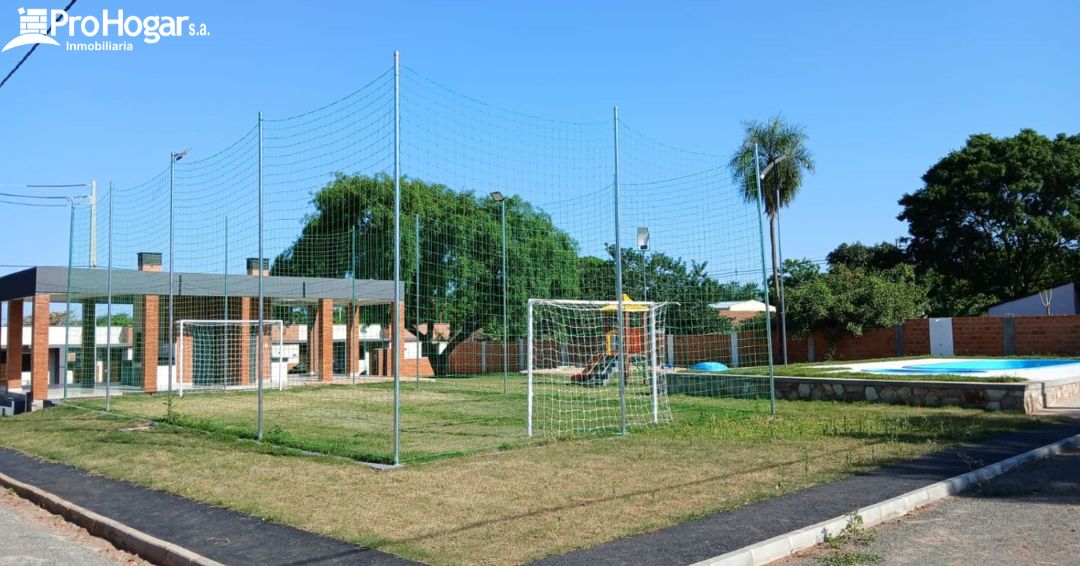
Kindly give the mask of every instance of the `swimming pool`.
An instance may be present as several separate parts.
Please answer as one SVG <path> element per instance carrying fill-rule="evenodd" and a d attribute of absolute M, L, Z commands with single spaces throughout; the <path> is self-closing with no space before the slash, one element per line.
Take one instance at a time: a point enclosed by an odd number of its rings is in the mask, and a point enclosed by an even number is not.
<path fill-rule="evenodd" d="M 911 374 L 922 375 L 945 374 L 999 374 L 1003 372 L 1014 372 L 1018 369 L 1040 369 L 1075 364 L 1080 364 L 1080 360 L 1066 360 L 1029 359 L 1025 360 L 964 360 L 953 362 L 941 362 L 905 364 L 899 367 L 873 367 L 859 368 L 864 372 L 875 374 Z"/>

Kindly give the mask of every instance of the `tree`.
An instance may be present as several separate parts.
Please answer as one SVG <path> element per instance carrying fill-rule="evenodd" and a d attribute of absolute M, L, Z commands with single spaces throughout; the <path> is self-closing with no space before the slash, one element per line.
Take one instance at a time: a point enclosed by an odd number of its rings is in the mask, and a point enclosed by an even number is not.
<path fill-rule="evenodd" d="M 778 294 L 781 270 L 777 238 L 777 225 L 780 209 L 789 205 L 800 189 L 805 173 L 814 173 L 815 165 L 812 154 L 806 145 L 807 137 L 802 126 L 786 122 L 778 115 L 766 122 L 750 121 L 744 123 L 744 137 L 742 143 L 731 158 L 728 165 L 733 182 L 740 186 L 744 197 L 749 203 L 757 202 L 759 198 L 754 159 L 755 144 L 758 148 L 758 168 L 763 172 L 771 162 L 781 159 L 766 175 L 761 181 L 765 211 L 769 219 L 774 286 Z"/>
<path fill-rule="evenodd" d="M 623 251 L 623 282 L 625 294 L 636 300 L 641 300 L 644 295 L 642 287 L 643 281 L 647 285 L 649 301 L 672 303 L 664 314 L 664 326 L 670 334 L 714 334 L 733 330 L 732 322 L 709 305 L 718 302 L 761 298 L 761 289 L 758 285 L 735 282 L 722 282 L 709 275 L 707 262 L 687 261 L 659 252 L 651 252 L 646 255 L 645 270 L 646 278 L 642 277 L 642 251 L 626 247 Z M 615 250 L 614 245 L 607 245 L 608 258 L 586 257 L 580 258 L 578 264 L 582 300 L 614 300 Z"/>
<path fill-rule="evenodd" d="M 852 268 L 874 269 L 879 270 L 889 269 L 908 262 L 904 249 L 892 243 L 884 242 L 871 246 L 867 246 L 858 241 L 852 244 L 844 243 L 840 245 L 827 255 L 827 261 L 830 266 L 842 265 Z"/>
<path fill-rule="evenodd" d="M 501 226 L 498 203 L 468 191 L 456 191 L 440 184 L 405 178 L 401 180 L 402 209 L 401 268 L 406 304 L 405 327 L 419 337 L 437 375 L 449 373 L 449 357 L 457 346 L 482 330 L 490 336 L 502 336 Z M 360 279 L 393 280 L 393 179 L 383 173 L 372 177 L 339 175 L 312 198 L 316 210 L 307 217 L 299 238 L 273 261 L 271 274 L 341 278 L 352 272 Z M 531 297 L 571 298 L 578 296 L 577 243 L 565 232 L 554 226 L 549 216 L 518 197 L 506 199 L 509 335 L 524 336 L 526 302 Z M 420 214 L 420 313 L 416 316 L 414 271 L 417 262 L 413 221 Z M 449 323 L 448 345 L 441 351 L 435 347 L 435 323 Z M 390 317 L 376 309 L 361 309 L 373 316 L 383 323 Z"/>
<path fill-rule="evenodd" d="M 945 156 L 923 175 L 923 187 L 899 199 L 904 211 L 897 217 L 909 223 L 907 250 L 921 274 L 926 273 L 942 293 L 939 306 L 947 315 L 979 313 L 993 303 L 1012 296 L 1032 293 L 1074 276 L 1080 271 L 1080 136 L 1059 135 L 1052 140 L 1027 128 L 1014 137 L 995 138 L 985 133 L 971 136 L 964 147 Z"/>
<path fill-rule="evenodd" d="M 133 326 L 134 322 L 130 314 L 124 313 L 116 313 L 111 316 L 113 317 L 110 325 L 108 315 L 104 315 L 97 317 L 96 324 L 100 326 L 113 326 L 122 327 Z"/>
<path fill-rule="evenodd" d="M 827 340 L 827 357 L 831 357 L 837 341 L 845 332 L 859 337 L 866 329 L 893 326 L 901 323 L 906 319 L 924 316 L 928 305 L 926 288 L 916 282 L 914 269 L 910 265 L 902 264 L 886 269 L 851 267 L 842 264 L 832 265 L 824 274 L 812 263 L 785 263 L 785 268 L 799 266 L 798 279 L 786 274 L 788 317 L 788 325 L 796 335 L 805 335 L 822 330 Z"/>

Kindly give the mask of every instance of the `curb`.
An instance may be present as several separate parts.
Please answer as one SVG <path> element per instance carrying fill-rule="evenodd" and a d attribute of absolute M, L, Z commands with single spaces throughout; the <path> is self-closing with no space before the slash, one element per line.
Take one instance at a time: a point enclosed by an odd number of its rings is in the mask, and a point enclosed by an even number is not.
<path fill-rule="evenodd" d="M 36 487 L 19 481 L 0 472 L 0 485 L 14 491 L 20 496 L 57 515 L 85 529 L 93 535 L 108 541 L 119 549 L 136 554 L 150 562 L 163 566 L 225 566 L 220 563 L 172 543 L 165 541 L 93 512 Z"/>
<path fill-rule="evenodd" d="M 1011 457 L 991 465 L 968 472 L 857 510 L 855 514 L 862 518 L 864 527 L 868 527 L 903 516 L 919 508 L 948 496 L 955 494 L 1026 464 L 1052 457 L 1073 446 L 1080 446 L 1080 433 L 1041 447 Z M 828 536 L 837 534 L 847 527 L 852 517 L 847 515 L 833 518 L 714 557 L 696 563 L 691 566 L 760 566 L 820 544 Z"/>

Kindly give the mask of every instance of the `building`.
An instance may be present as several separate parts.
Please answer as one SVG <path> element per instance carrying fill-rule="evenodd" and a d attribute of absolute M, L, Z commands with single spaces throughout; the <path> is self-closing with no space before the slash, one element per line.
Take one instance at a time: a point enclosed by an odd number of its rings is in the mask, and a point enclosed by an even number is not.
<path fill-rule="evenodd" d="M 40 407 L 74 387 L 92 391 L 101 387 L 106 358 L 113 369 L 110 385 L 151 393 L 169 388 L 170 350 L 174 350 L 181 370 L 174 372 L 172 387 L 195 382 L 210 371 L 227 372 L 222 377 L 230 385 L 249 386 L 257 382 L 256 335 L 189 336 L 181 352 L 176 325 L 170 345 L 168 327 L 169 275 L 161 270 L 161 253 L 138 253 L 137 269 L 112 269 L 111 276 L 112 305 L 131 311 L 131 326 L 98 326 L 110 286 L 109 271 L 99 268 L 34 267 L 0 277 L 0 298 L 8 315 L 0 345 L 0 388 L 9 398 L 20 397 L 27 407 Z M 283 336 L 264 335 L 264 377 L 277 364 L 307 380 L 326 382 L 371 373 L 375 365 L 382 375 L 391 375 L 395 363 L 401 363 L 401 373 L 430 375 L 430 366 L 415 346 L 408 348 L 403 327 L 394 329 L 390 321 L 361 325 L 361 309 L 380 306 L 389 320 L 394 293 L 392 281 L 271 276 L 265 259 L 261 269 L 265 320 L 286 308 L 310 311 L 311 324 L 285 324 Z M 175 273 L 173 283 L 174 314 L 174 326 L 182 319 L 215 320 L 252 320 L 258 317 L 259 260 L 248 259 L 246 274 Z M 50 306 L 59 303 L 78 305 L 82 320 L 70 326 L 49 326 Z M 194 352 L 216 347 L 224 348 L 236 361 L 224 370 L 214 364 L 213 355 L 195 356 Z M 390 344 L 396 331 L 401 338 L 398 356 L 392 355 Z M 404 324 L 404 303 L 398 303 L 399 319 Z"/>
<path fill-rule="evenodd" d="M 766 308 L 765 303 L 755 300 L 744 300 L 742 301 L 726 301 L 709 304 L 709 307 L 718 310 L 720 315 L 730 319 L 733 323 L 737 323 L 752 319 L 760 314 L 765 312 Z M 771 313 L 776 313 L 776 307 L 770 305 L 767 310 Z"/>
<path fill-rule="evenodd" d="M 1011 299 L 999 303 L 988 308 L 988 316 L 1035 316 L 1056 315 L 1071 315 L 1080 314 L 1078 307 L 1080 300 L 1077 295 L 1077 285 L 1074 281 L 1052 287 L 1047 291 Z M 1046 305 L 1043 301 L 1049 302 L 1049 313 Z"/>

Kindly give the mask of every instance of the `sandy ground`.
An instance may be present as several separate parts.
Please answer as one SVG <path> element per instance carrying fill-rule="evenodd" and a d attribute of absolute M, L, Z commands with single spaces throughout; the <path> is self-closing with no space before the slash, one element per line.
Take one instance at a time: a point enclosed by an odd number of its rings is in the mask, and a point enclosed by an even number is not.
<path fill-rule="evenodd" d="M 21 498 L 8 490 L 0 490 L 0 532 L 4 533 L 0 540 L 0 565 L 62 565 L 113 566 L 118 564 L 143 566 L 151 564 L 127 552 L 118 550 L 105 540 L 92 536 L 85 530 L 68 522 Z"/>
<path fill-rule="evenodd" d="M 1080 451 L 1075 449 L 1056 457 L 1015 470 L 969 492 L 945 499 L 910 515 L 868 530 L 874 540 L 861 543 L 848 543 L 835 550 L 822 545 L 810 551 L 777 563 L 786 566 L 821 564 L 898 564 L 954 565 L 985 564 L 1080 565 Z"/>

